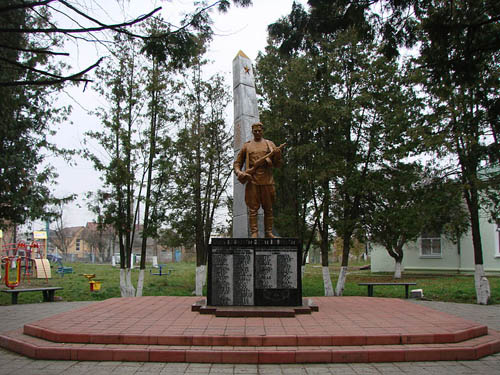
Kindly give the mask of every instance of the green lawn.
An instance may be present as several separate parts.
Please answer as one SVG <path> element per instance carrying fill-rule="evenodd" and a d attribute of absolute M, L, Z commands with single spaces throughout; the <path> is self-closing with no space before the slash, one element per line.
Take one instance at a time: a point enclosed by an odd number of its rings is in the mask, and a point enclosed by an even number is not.
<path fill-rule="evenodd" d="M 26 288 L 46 285 L 63 287 L 64 289 L 56 292 L 56 297 L 61 297 L 63 301 L 84 301 L 101 300 L 120 296 L 119 287 L 119 268 L 108 265 L 102 265 L 75 263 L 68 263 L 64 266 L 72 266 L 75 273 L 67 274 L 62 277 L 55 273 L 56 266 L 52 270 L 54 275 L 48 280 L 23 280 L 21 286 Z M 403 281 L 413 281 L 417 283 L 416 288 L 423 289 L 425 298 L 433 300 L 471 303 L 475 303 L 474 281 L 473 276 L 456 275 L 444 275 L 412 274 L 403 274 Z M 149 296 L 153 295 L 190 296 L 194 290 L 195 270 L 195 263 L 174 263 L 167 266 L 175 270 L 170 276 L 155 276 L 150 274 L 151 267 L 147 267 L 143 295 Z M 366 286 L 358 286 L 358 282 L 376 281 L 374 282 L 393 281 L 392 275 L 373 275 L 369 271 L 361 271 L 354 265 L 348 274 L 344 296 L 366 296 L 367 292 Z M 322 268 L 317 265 L 307 265 L 303 280 L 303 296 L 323 296 Z M 379 297 L 404 298 L 404 287 L 379 286 L 374 289 L 374 296 Z M 492 294 L 492 303 L 496 304 L 500 303 L 500 277 L 489 277 Z M 39 291 L 35 293 L 23 293 L 19 295 L 19 303 L 33 303 L 42 301 L 42 295 Z M 96 274 L 96 280 L 102 281 L 101 291 L 91 293 L 88 281 L 82 274 Z M 338 275 L 338 265 L 330 267 L 332 282 L 335 287 Z M 0 305 L 10 304 L 12 298 L 5 293 L 0 293 Z M 136 286 L 139 269 L 133 269 L 133 281 Z M 2 289 L 6 288 L 3 284 Z"/>

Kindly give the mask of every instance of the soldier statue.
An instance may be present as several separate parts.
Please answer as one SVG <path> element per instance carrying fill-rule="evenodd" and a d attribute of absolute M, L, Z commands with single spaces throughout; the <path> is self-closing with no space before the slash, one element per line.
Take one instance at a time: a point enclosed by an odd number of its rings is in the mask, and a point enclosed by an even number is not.
<path fill-rule="evenodd" d="M 276 196 L 272 168 L 280 167 L 282 163 L 281 150 L 286 144 L 283 144 L 278 147 L 271 141 L 263 138 L 263 125 L 260 121 L 252 125 L 253 140 L 246 142 L 238 154 L 233 166 L 239 182 L 246 184 L 245 191 L 245 202 L 248 208 L 250 232 L 252 238 L 258 238 L 258 230 L 257 217 L 258 209 L 262 206 L 264 213 L 264 226 L 266 238 L 274 238 L 273 231 L 273 211 L 272 206 Z M 242 169 L 245 164 L 245 170 Z"/>

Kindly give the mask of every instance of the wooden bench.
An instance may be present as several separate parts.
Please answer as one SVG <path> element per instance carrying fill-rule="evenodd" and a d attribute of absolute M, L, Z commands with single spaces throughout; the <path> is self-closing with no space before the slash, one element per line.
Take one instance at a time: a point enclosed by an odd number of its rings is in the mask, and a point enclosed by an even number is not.
<path fill-rule="evenodd" d="M 64 289 L 61 287 L 40 287 L 40 288 L 18 289 L 10 289 L 2 290 L 2 292 L 6 293 L 10 293 L 12 296 L 12 304 L 17 304 L 18 299 L 18 295 L 19 293 L 28 292 L 32 292 L 41 291 L 43 295 L 43 301 L 46 302 L 53 302 L 54 300 L 55 291 L 57 290 Z"/>
<path fill-rule="evenodd" d="M 368 288 L 368 296 L 371 297 L 373 296 L 373 292 L 374 286 L 382 285 L 391 286 L 400 285 L 405 286 L 405 298 L 408 299 L 409 295 L 409 286 L 412 285 L 416 285 L 416 283 L 414 282 L 374 282 L 372 283 L 369 282 L 365 283 L 358 283 L 358 285 L 366 285 Z"/>

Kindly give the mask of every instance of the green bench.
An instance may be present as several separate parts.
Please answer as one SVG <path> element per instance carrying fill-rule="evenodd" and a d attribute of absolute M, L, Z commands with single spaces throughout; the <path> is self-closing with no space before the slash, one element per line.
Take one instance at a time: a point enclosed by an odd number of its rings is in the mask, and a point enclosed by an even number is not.
<path fill-rule="evenodd" d="M 371 297 L 373 296 L 373 290 L 374 286 L 386 285 L 387 286 L 396 286 L 398 285 L 405 286 L 405 298 L 408 299 L 409 295 L 409 286 L 412 285 L 412 286 L 417 284 L 414 282 L 375 282 L 369 283 L 371 282 L 367 282 L 365 283 L 358 283 L 358 285 L 362 286 L 364 285 L 368 287 L 368 296 Z"/>
<path fill-rule="evenodd" d="M 42 287 L 38 288 L 16 289 L 6 289 L 1 291 L 5 293 L 10 293 L 12 297 L 12 304 L 17 304 L 18 299 L 18 295 L 19 293 L 30 292 L 34 292 L 41 291 L 43 295 L 43 301 L 46 302 L 54 302 L 54 299 L 55 291 L 63 289 L 62 287 Z"/>
<path fill-rule="evenodd" d="M 70 274 L 74 272 L 72 267 L 66 267 L 62 266 L 57 268 L 56 273 L 60 274 L 62 278 L 63 275 L 64 277 L 64 274 Z"/>

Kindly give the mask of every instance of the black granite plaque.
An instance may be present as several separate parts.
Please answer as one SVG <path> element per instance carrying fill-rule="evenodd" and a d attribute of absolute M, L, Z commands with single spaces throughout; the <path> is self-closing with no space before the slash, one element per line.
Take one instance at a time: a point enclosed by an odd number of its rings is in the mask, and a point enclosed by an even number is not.
<path fill-rule="evenodd" d="M 233 255 L 229 250 L 222 248 L 217 248 L 213 250 L 212 257 L 212 263 L 211 282 L 213 286 L 213 289 L 217 291 L 213 296 L 213 305 L 233 305 Z"/>
<path fill-rule="evenodd" d="M 265 306 L 300 306 L 302 302 L 301 273 L 301 244 L 298 239 L 288 238 L 265 239 L 231 238 L 213 238 L 209 249 L 208 264 L 208 273 L 207 304 L 214 306 L 242 306 L 246 305 Z"/>
<path fill-rule="evenodd" d="M 256 263 L 255 280 L 255 295 L 256 305 L 265 306 L 298 306 L 302 303 L 301 280 L 301 270 L 300 266 L 301 252 L 300 242 L 295 239 L 266 239 L 265 242 L 256 247 L 255 252 Z"/>
<path fill-rule="evenodd" d="M 241 249 L 235 249 L 233 255 L 233 305 L 237 306 L 254 305 L 254 294 L 253 289 L 254 279 L 253 260 L 254 256 L 252 248 L 243 248 Z"/>

